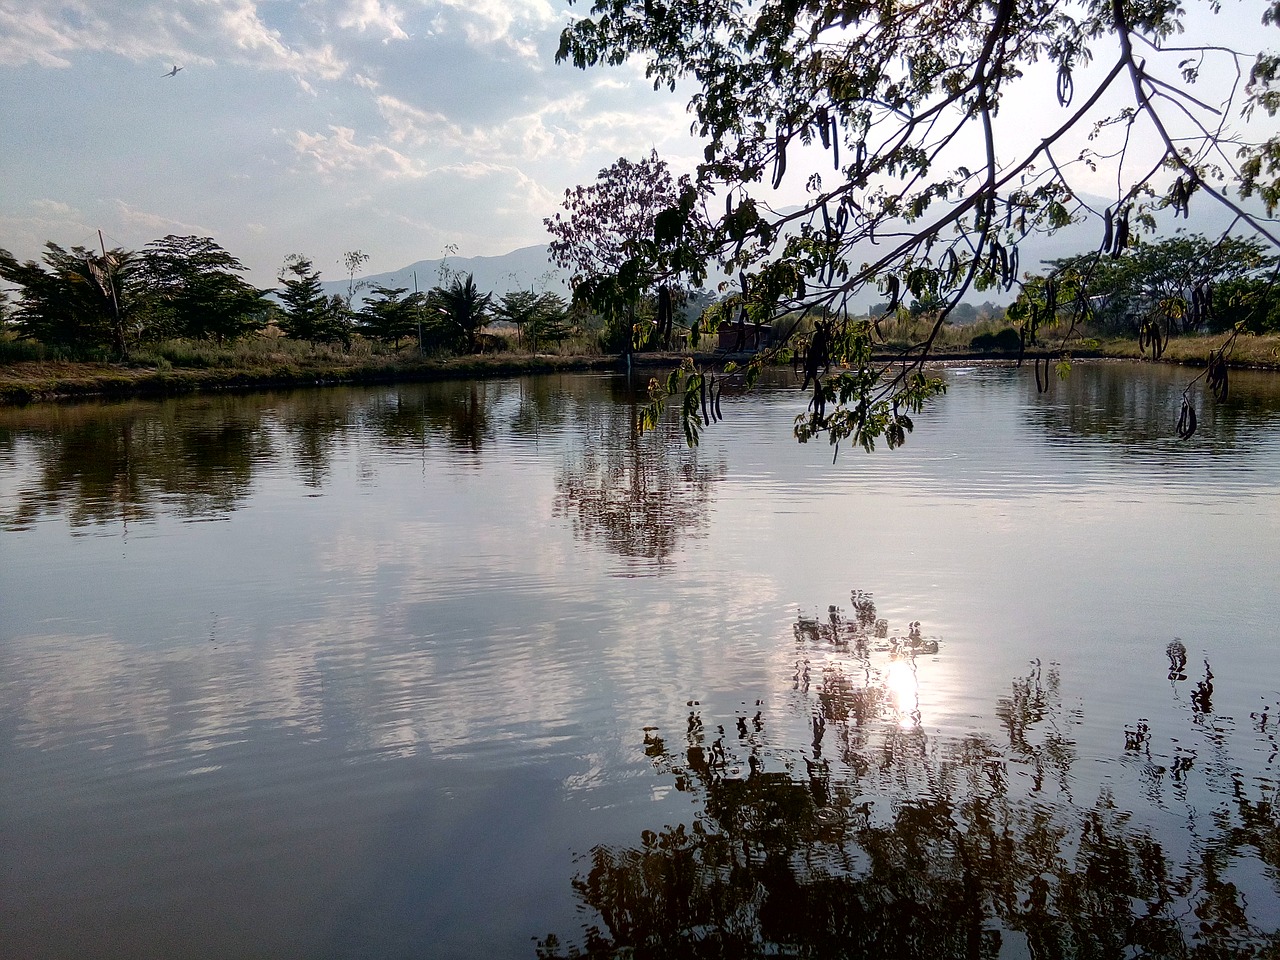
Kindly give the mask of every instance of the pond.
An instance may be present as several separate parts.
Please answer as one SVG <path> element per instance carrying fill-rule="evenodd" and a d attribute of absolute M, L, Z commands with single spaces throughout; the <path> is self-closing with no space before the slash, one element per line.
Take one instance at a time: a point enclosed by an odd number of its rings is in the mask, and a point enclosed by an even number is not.
<path fill-rule="evenodd" d="M 946 370 L 949 388 L 897 452 L 796 445 L 790 427 L 805 401 L 788 378 L 722 402 L 724 418 L 690 451 L 674 423 L 638 438 L 636 397 L 620 379 L 590 375 L 0 409 L 0 956 L 20 958 L 719 956 L 810 952 L 820 956 L 1216 956 L 1280 950 L 1280 668 L 1280 377 L 1240 372 L 1222 404 L 1199 393 L 1200 432 L 1184 443 L 1173 432 L 1186 369 L 1085 363 L 1041 396 L 1029 371 L 977 365 Z"/>

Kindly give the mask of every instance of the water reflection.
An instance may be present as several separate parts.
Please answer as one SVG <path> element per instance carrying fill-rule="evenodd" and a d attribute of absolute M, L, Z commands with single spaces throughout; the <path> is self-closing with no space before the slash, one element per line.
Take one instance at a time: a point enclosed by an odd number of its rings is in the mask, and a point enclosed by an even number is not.
<path fill-rule="evenodd" d="M 44 516 L 62 512 L 73 527 L 119 520 L 151 520 L 163 503 L 166 511 L 188 519 L 235 510 L 249 494 L 254 467 L 273 454 L 273 442 L 254 411 L 229 398 L 188 402 L 186 406 L 136 403 L 35 408 L 9 412 L 0 433 L 9 449 L 16 452 L 20 443 L 28 447 L 24 474 L 0 517 L 8 529 L 22 529 Z"/>
<path fill-rule="evenodd" d="M 1049 395 L 1037 398 L 1034 383 L 1016 371 L 1008 373 L 1018 378 L 1032 424 L 1056 440 L 1083 439 L 1115 447 L 1140 442 L 1162 441 L 1172 447 L 1180 445 L 1174 429 L 1182 397 L 1197 372 L 1184 367 L 1136 363 L 1094 362 L 1077 364 L 1065 380 L 1053 379 Z M 1195 448 L 1218 451 L 1233 449 L 1270 433 L 1280 422 L 1280 379 L 1274 373 L 1240 370 L 1231 373 L 1231 392 L 1224 401 L 1215 401 L 1200 381 L 1191 388 L 1190 397 L 1200 415 L 1202 426 L 1190 444 Z"/>
<path fill-rule="evenodd" d="M 724 477 L 728 468 L 722 458 L 709 462 L 699 449 L 686 449 L 673 422 L 642 436 L 637 429 L 638 403 L 628 394 L 621 404 L 595 407 L 581 433 L 578 448 L 568 453 L 555 478 L 557 493 L 555 515 L 570 518 L 576 535 L 585 540 L 597 540 L 613 553 L 628 560 L 648 561 L 661 568 L 673 557 L 682 539 L 706 535 L 715 481 Z"/>
<path fill-rule="evenodd" d="M 784 711 L 707 720 L 694 700 L 685 727 L 673 734 L 648 726 L 642 743 L 657 776 L 690 796 L 697 814 L 688 822 L 644 831 L 634 846 L 599 845 L 582 857 L 571 887 L 592 920 L 570 941 L 553 934 L 537 943 L 538 957 L 806 956 L 829 957 L 1273 957 L 1280 948 L 1280 828 L 1274 772 L 1276 738 L 1269 706 L 1251 716 L 1252 740 L 1270 754 L 1262 771 L 1250 776 L 1231 757 L 1229 727 L 1210 724 L 1211 668 L 1191 693 L 1187 722 L 1205 734 L 1215 759 L 1200 788 L 1213 794 L 1211 806 L 1187 795 L 1195 758 L 1179 745 L 1171 762 L 1153 753 L 1151 729 L 1126 730 L 1122 763 L 1138 763 L 1147 794 L 1126 795 L 1124 777 L 1091 785 L 1082 773 L 1070 729 L 1082 719 L 1062 704 L 1057 666 L 1035 663 L 994 706 L 1004 735 L 929 736 L 918 718 L 902 724 L 913 697 L 901 697 L 897 677 L 946 652 L 913 626 L 894 638 L 867 595 L 855 593 L 852 617 L 832 607 L 826 617 L 799 617 L 793 628 L 798 663 Z M 1169 645 L 1175 698 L 1186 680 L 1180 642 Z M 813 740 L 797 747 L 796 719 Z"/>

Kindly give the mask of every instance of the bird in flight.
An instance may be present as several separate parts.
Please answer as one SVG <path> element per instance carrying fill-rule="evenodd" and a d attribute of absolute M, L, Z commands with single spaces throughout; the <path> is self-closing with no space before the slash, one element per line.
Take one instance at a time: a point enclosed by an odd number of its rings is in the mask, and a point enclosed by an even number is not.
<path fill-rule="evenodd" d="M 183 67 L 174 64 L 171 70 L 162 75 L 162 77 L 174 77 Z"/>

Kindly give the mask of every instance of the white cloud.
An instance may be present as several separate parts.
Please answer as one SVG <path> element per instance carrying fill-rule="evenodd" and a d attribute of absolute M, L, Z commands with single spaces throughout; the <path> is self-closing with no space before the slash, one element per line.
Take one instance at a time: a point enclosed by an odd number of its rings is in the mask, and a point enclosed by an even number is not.
<path fill-rule="evenodd" d="M 263 21 L 255 0 L 177 0 L 124 4 L 97 0 L 0 0 L 0 66 L 33 63 L 43 67 L 71 67 L 73 55 L 84 53 L 112 53 L 136 62 L 148 60 L 208 65 L 225 62 L 330 79 L 340 77 L 348 67 L 330 44 L 308 45 L 300 38 L 293 44 Z"/>
<path fill-rule="evenodd" d="M 174 233 L 190 235 L 207 233 L 204 228 L 148 211 L 138 209 L 122 199 L 115 199 L 111 204 L 119 223 L 126 226 L 143 228 L 153 233 Z"/>
<path fill-rule="evenodd" d="M 403 14 L 399 9 L 389 4 L 385 5 L 379 0 L 351 0 L 344 12 L 339 15 L 338 26 L 345 29 L 355 29 L 361 33 L 370 32 L 380 33 L 384 42 L 394 39 L 407 39 L 408 35 L 401 26 Z"/>
<path fill-rule="evenodd" d="M 421 163 L 377 140 L 364 144 L 357 143 L 354 129 L 341 126 L 329 126 L 330 135 L 312 134 L 297 130 L 291 143 L 298 154 L 310 160 L 312 168 L 321 175 L 332 176 L 341 173 L 373 173 L 384 179 L 418 179 L 427 173 Z"/>
<path fill-rule="evenodd" d="M 43 214 L 66 218 L 82 218 L 81 212 L 64 202 L 47 199 L 36 199 L 30 204 Z"/>
<path fill-rule="evenodd" d="M 439 13 L 433 22 L 435 33 L 447 33 L 456 27 L 471 45 L 479 47 L 505 46 L 523 58 L 539 61 L 544 53 L 525 31 L 541 31 L 561 20 L 561 14 L 545 0 L 438 0 Z"/>

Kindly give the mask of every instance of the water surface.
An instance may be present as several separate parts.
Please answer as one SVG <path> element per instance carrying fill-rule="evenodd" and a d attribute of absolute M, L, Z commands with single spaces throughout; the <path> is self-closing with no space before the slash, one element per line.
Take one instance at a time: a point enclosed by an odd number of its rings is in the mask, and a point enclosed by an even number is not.
<path fill-rule="evenodd" d="M 1227 403 L 1197 396 L 1202 429 L 1185 444 L 1172 437 L 1185 370 L 1084 364 L 1042 397 L 1026 371 L 980 366 L 948 370 L 949 389 L 901 450 L 868 455 L 790 439 L 805 400 L 785 383 L 722 401 L 726 418 L 689 451 L 672 428 L 638 438 L 627 384 L 597 375 L 0 410 L 0 955 L 18 957 L 529 957 L 578 949 L 688 952 L 690 930 L 738 949 L 836 948 L 838 903 L 892 919 L 895 904 L 933 904 L 903 921 L 935 945 L 977 929 L 953 951 L 1018 957 L 1083 942 L 1248 949 L 1280 928 L 1280 835 L 1274 807 L 1280 676 L 1272 661 L 1280 612 L 1280 384 L 1270 375 L 1235 375 Z M 1089 889 L 1124 903 L 1124 917 L 1090 913 Z M 972 845 L 1000 839 L 1011 852 L 976 867 Z M 733 916 L 696 913 L 698 904 L 732 904 Z"/>

